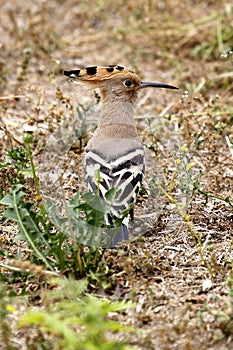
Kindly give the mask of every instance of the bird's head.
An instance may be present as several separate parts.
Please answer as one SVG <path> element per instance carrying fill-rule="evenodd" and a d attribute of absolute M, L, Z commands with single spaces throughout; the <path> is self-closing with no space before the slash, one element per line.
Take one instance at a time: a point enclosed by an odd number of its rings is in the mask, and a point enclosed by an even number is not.
<path fill-rule="evenodd" d="M 105 67 L 95 66 L 91 66 L 80 70 L 76 70 L 64 71 L 64 75 L 68 76 L 73 82 L 80 84 L 84 84 L 89 86 L 93 88 L 100 88 L 103 100 L 118 100 L 133 103 L 136 99 L 138 90 L 149 87 L 172 89 L 178 89 L 177 87 L 170 85 L 161 83 L 151 82 L 145 82 L 140 79 L 138 75 L 131 71 L 121 66 L 117 65 L 112 65 Z"/>

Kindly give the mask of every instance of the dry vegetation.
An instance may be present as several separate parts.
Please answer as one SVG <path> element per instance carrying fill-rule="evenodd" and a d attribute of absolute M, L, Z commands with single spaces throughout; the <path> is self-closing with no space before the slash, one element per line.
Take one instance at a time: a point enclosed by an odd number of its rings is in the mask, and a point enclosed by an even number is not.
<path fill-rule="evenodd" d="M 233 7 L 231 1 L 179 1 L 175 0 L 153 1 L 93 1 L 39 1 L 1 0 L 0 29 L 0 162 L 4 163 L 7 151 L 23 144 L 23 130 L 34 130 L 33 157 L 37 165 L 42 159 L 48 134 L 57 129 L 64 119 L 70 126 L 74 122 L 76 103 L 93 106 L 94 122 L 98 115 L 99 107 L 92 92 L 72 85 L 63 77 L 62 70 L 92 65 L 120 64 L 133 69 L 144 79 L 174 84 L 180 87 L 181 93 L 149 90 L 141 95 L 136 108 L 136 115 L 141 138 L 150 151 L 146 182 L 146 187 L 153 177 L 160 191 L 150 195 L 148 201 L 141 199 L 136 212 L 147 220 L 146 234 L 134 242 L 128 244 L 122 249 L 105 252 L 104 259 L 108 268 L 106 278 L 112 282 L 104 292 L 101 283 L 91 282 L 89 288 L 93 293 L 104 294 L 114 300 L 133 300 L 137 308 L 118 315 L 118 321 L 135 326 L 143 332 L 128 336 L 128 343 L 142 349 L 173 350 L 229 350 L 233 348 L 233 276 L 232 272 L 233 196 L 232 192 L 233 170 L 233 69 Z M 13 291 L 17 294 L 29 293 L 30 297 L 23 305 L 14 304 L 18 314 L 11 319 L 16 320 L 28 305 L 39 305 L 44 308 L 41 292 L 46 288 L 46 282 L 35 269 L 26 279 L 10 270 L 9 256 L 21 261 L 30 259 L 30 250 L 24 242 L 13 242 L 18 227 L 11 221 L 0 224 L 1 263 L 9 266 L 1 269 L 1 276 L 8 291 Z M 38 334 L 14 330 L 12 336 L 12 347 L 2 345 L 4 349 L 43 349 L 36 345 Z M 10 179 L 18 177 L 14 166 L 0 168 L 0 183 L 2 194 L 6 194 L 10 186 Z M 82 173 L 81 157 L 76 150 L 69 156 L 77 161 L 71 170 Z M 66 189 L 82 190 L 85 184 L 69 177 Z M 28 196 L 35 200 L 35 194 L 29 178 L 26 185 Z"/>

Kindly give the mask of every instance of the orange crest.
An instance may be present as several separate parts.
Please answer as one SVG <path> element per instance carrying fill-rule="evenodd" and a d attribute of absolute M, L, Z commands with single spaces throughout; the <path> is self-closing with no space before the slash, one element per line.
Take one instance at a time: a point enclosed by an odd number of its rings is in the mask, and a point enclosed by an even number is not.
<path fill-rule="evenodd" d="M 124 76 L 130 78 L 136 79 L 136 80 L 140 81 L 139 77 L 132 71 L 129 70 L 122 66 L 116 65 L 110 65 L 106 67 L 96 66 L 90 66 L 80 70 L 76 70 L 64 71 L 64 75 L 68 76 L 69 78 L 73 79 L 77 82 L 78 82 L 91 83 L 89 84 L 95 83 L 98 81 L 100 82 L 106 80 L 119 76 Z"/>
<path fill-rule="evenodd" d="M 77 83 L 83 83 L 89 85 L 93 87 L 98 87 L 102 88 L 110 83 L 123 83 L 125 87 L 129 92 L 134 90 L 134 91 L 148 87 L 163 88 L 169 89 L 173 89 L 177 90 L 178 88 L 172 85 L 162 83 L 150 82 L 145 82 L 141 81 L 138 75 L 122 66 L 116 65 L 110 65 L 106 67 L 96 66 L 90 66 L 83 69 L 77 69 L 68 71 L 64 70 L 64 75 L 67 76 Z"/>

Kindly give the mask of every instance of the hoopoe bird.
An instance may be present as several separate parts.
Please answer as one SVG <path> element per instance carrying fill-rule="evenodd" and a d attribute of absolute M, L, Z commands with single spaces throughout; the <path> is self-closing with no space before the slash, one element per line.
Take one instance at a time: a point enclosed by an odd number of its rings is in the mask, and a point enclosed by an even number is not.
<path fill-rule="evenodd" d="M 102 113 L 97 128 L 88 143 L 85 150 L 85 176 L 88 186 L 88 190 L 99 193 L 102 199 L 106 202 L 106 193 L 114 187 L 116 190 L 116 197 L 112 204 L 111 214 L 108 218 L 108 224 L 114 225 L 114 218 L 120 218 L 123 211 L 130 212 L 131 219 L 133 219 L 133 207 L 142 182 L 145 166 L 145 159 L 144 148 L 139 138 L 133 116 L 133 105 L 136 100 L 138 91 L 148 87 L 172 89 L 179 89 L 175 86 L 154 82 L 144 82 L 132 71 L 118 65 L 110 65 L 106 67 L 91 66 L 81 70 L 77 69 L 63 72 L 67 76 L 76 83 L 85 85 L 95 88 L 99 88 L 102 100 Z M 128 240 L 128 216 L 123 221 L 121 226 L 117 232 L 111 240 L 110 247 L 116 246 L 119 242 Z M 100 172 L 100 182 L 96 184 L 96 169 Z"/>

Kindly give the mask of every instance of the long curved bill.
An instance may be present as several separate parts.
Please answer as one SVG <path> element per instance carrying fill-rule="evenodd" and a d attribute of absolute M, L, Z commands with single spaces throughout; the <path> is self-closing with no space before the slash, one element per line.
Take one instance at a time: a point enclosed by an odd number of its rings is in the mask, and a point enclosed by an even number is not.
<path fill-rule="evenodd" d="M 162 88 L 169 89 L 178 90 L 179 88 L 172 85 L 165 84 L 161 83 L 151 82 L 141 82 L 140 87 L 139 85 L 139 89 L 141 89 L 149 87 Z"/>

